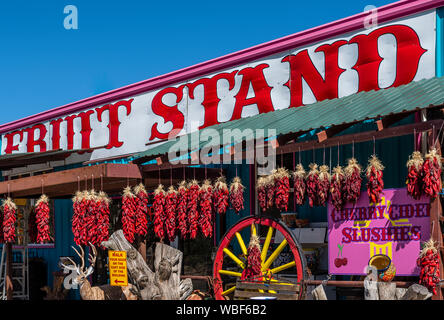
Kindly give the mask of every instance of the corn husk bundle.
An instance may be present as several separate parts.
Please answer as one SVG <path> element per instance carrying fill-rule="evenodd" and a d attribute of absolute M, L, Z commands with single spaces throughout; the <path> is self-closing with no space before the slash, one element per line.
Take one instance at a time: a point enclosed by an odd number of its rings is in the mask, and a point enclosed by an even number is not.
<path fill-rule="evenodd" d="M 440 280 L 440 260 L 437 245 L 431 238 L 429 241 L 425 243 L 423 247 L 417 260 L 417 265 L 421 268 L 419 284 L 424 286 L 435 295 L 437 294 L 437 286 L 439 286 Z"/>
<path fill-rule="evenodd" d="M 49 200 L 47 196 L 43 194 L 36 202 L 35 211 L 37 229 L 37 233 L 36 242 L 40 244 L 47 243 L 51 241 L 50 230 L 50 215 Z"/>
<path fill-rule="evenodd" d="M 15 232 L 16 213 L 17 207 L 10 197 L 3 201 L 2 207 L 3 211 L 3 221 L 2 226 L 3 240 L 4 242 L 13 243 L 15 240 L 16 233 Z"/>
<path fill-rule="evenodd" d="M 153 213 L 154 217 L 153 226 L 154 224 L 154 232 L 157 237 L 161 240 L 166 239 L 165 230 L 166 215 L 165 210 L 165 197 L 166 195 L 162 184 L 159 184 L 154 193 Z"/>
<path fill-rule="evenodd" d="M 226 212 L 228 208 L 229 204 L 229 192 L 228 187 L 225 180 L 225 177 L 222 176 L 217 178 L 215 184 L 214 183 L 213 198 L 213 204 L 216 212 L 220 215 L 224 215 Z"/>
<path fill-rule="evenodd" d="M 200 215 L 199 220 L 200 227 L 203 234 L 207 238 L 212 236 L 213 232 L 212 206 L 212 198 L 213 188 L 209 180 L 205 180 L 200 189 L 199 194 Z"/>
<path fill-rule="evenodd" d="M 384 167 L 379 159 L 374 154 L 369 160 L 368 165 L 366 169 L 367 187 L 367 191 L 369 198 L 370 202 L 375 204 L 381 202 L 381 195 L 384 188 L 383 173 Z"/>
<path fill-rule="evenodd" d="M 252 279 L 258 276 L 262 275 L 261 264 L 262 266 L 261 251 L 259 241 L 259 237 L 256 235 L 252 235 L 250 239 L 249 245 L 247 249 L 247 261 L 246 266 L 241 275 L 241 280 Z"/>
<path fill-rule="evenodd" d="M 184 180 L 179 184 L 178 191 L 176 208 L 177 212 L 177 220 L 178 230 L 182 239 L 186 239 L 188 233 L 188 229 L 187 206 L 187 199 L 188 195 L 187 184 L 185 180 Z"/>
<path fill-rule="evenodd" d="M 188 185 L 188 193 L 187 200 L 188 198 L 187 207 L 188 218 L 189 234 L 189 239 L 195 239 L 198 233 L 199 227 L 199 214 L 198 210 L 199 198 L 199 192 L 200 188 L 196 180 L 192 180 Z"/>
<path fill-rule="evenodd" d="M 283 168 L 279 168 L 276 172 L 275 177 L 275 182 L 276 186 L 275 191 L 275 203 L 277 208 L 281 211 L 286 211 L 288 206 L 289 195 L 290 189 L 290 175 L 287 169 Z"/>
<path fill-rule="evenodd" d="M 360 196 L 361 192 L 361 186 L 362 180 L 361 173 L 362 169 L 355 158 L 348 159 L 348 165 L 344 168 L 345 178 L 345 190 L 347 202 L 356 203 Z"/>
<path fill-rule="evenodd" d="M 244 187 L 241 182 L 241 180 L 239 177 L 235 177 L 232 182 L 230 186 L 230 194 L 229 196 L 231 205 L 237 215 L 243 208 L 244 210 L 244 198 L 243 194 L 244 192 Z"/>
<path fill-rule="evenodd" d="M 303 205 L 305 201 L 306 189 L 306 183 L 305 181 L 306 177 L 306 173 L 304 169 L 302 164 L 299 163 L 296 167 L 294 173 L 293 171 L 294 187 L 294 192 L 295 200 L 297 205 Z"/>
<path fill-rule="evenodd" d="M 329 167 L 326 165 L 321 165 L 319 169 L 319 189 L 318 187 L 319 192 L 318 196 L 319 202 L 319 206 L 325 206 L 326 202 L 327 202 L 330 185 L 330 180 L 331 178 L 329 172 Z"/>
<path fill-rule="evenodd" d="M 338 211 L 342 210 L 342 209 L 346 202 L 344 192 L 345 175 L 342 167 L 338 165 L 334 168 L 333 169 L 333 174 L 331 178 L 330 188 L 331 200 L 332 203 L 336 210 Z"/>
<path fill-rule="evenodd" d="M 421 199 L 422 193 L 422 188 L 423 168 L 424 160 L 421 153 L 415 150 L 410 157 L 406 165 L 408 170 L 406 182 L 407 188 L 407 193 L 412 197 L 417 200 Z"/>
<path fill-rule="evenodd" d="M 165 223 L 164 223 L 166 235 L 170 242 L 174 241 L 176 234 L 176 220 L 177 198 L 177 192 L 173 186 L 170 186 L 165 196 L 165 205 L 164 209 L 165 215 Z"/>
<path fill-rule="evenodd" d="M 306 180 L 306 189 L 310 207 L 317 206 L 319 205 L 319 199 L 318 195 L 319 191 L 319 174 L 318 165 L 314 163 L 313 163 L 309 165 L 310 170 L 307 175 Z"/>
<path fill-rule="evenodd" d="M 257 187 L 258 199 L 259 207 L 261 208 L 262 212 L 265 212 L 267 208 L 267 192 L 266 188 L 267 182 L 267 178 L 262 176 L 258 178 L 257 183 Z"/>
<path fill-rule="evenodd" d="M 148 231 L 148 204 L 149 200 L 147 191 L 142 183 L 134 187 L 134 193 L 136 197 L 136 220 L 135 231 L 137 235 L 143 236 L 147 235 Z"/>
<path fill-rule="evenodd" d="M 442 187 L 441 174 L 441 156 L 436 152 L 438 151 L 434 148 L 426 154 L 425 159 L 423 166 L 423 173 L 422 185 L 423 193 L 427 195 L 434 200 L 438 196 L 440 191 Z"/>

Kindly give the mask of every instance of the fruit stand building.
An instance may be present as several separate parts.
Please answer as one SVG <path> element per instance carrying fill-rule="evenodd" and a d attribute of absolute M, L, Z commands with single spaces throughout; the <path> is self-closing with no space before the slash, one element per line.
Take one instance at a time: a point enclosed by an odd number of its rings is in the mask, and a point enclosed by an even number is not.
<path fill-rule="evenodd" d="M 2 172 L 0 194 L 13 198 L 18 207 L 17 240 L 9 249 L 11 259 L 13 250 L 29 250 L 29 257 L 41 262 L 46 282 L 35 286 L 51 286 L 61 271 L 58 264 L 60 257 L 73 256 L 72 197 L 77 190 L 92 189 L 104 190 L 118 203 L 124 187 L 142 182 L 151 193 L 159 184 L 176 185 L 183 179 L 212 179 L 223 173 L 229 181 L 239 175 L 245 188 L 244 207 L 237 215 L 230 209 L 224 217 L 217 216 L 214 225 L 214 237 L 206 242 L 208 262 L 214 257 L 215 250 L 227 230 L 242 218 L 262 214 L 257 201 L 256 182 L 266 164 L 257 163 L 259 150 L 267 155 L 272 167 L 281 166 L 293 171 L 296 162 L 306 166 L 313 162 L 328 164 L 330 168 L 354 156 L 362 166 L 374 152 L 385 166 L 384 177 L 385 189 L 398 191 L 404 189 L 407 172 L 406 163 L 413 150 L 428 152 L 432 146 L 441 151 L 444 96 L 444 0 L 401 1 L 294 34 L 186 68 L 88 98 L 0 126 L 1 142 L 0 168 Z M 298 221 L 308 227 L 299 238 L 310 263 L 312 284 L 328 275 L 333 276 L 338 283 L 363 274 L 364 262 L 349 260 L 341 269 L 332 262 L 338 257 L 337 247 L 329 246 L 334 238 L 331 219 L 335 219 L 330 206 L 297 206 L 291 194 L 287 211 L 270 213 L 283 219 L 287 213 L 297 213 Z M 441 196 L 431 201 L 426 199 L 428 211 L 427 223 L 421 222 L 422 238 L 413 243 L 405 269 L 397 262 L 398 275 L 412 282 L 419 275 L 411 262 L 419 252 L 420 240 L 431 237 L 442 247 L 442 211 Z M 30 244 L 26 237 L 27 216 L 36 199 L 44 192 L 51 200 L 53 242 L 45 244 Z M 372 249 L 375 254 L 383 251 L 396 261 L 396 252 L 405 245 L 395 244 L 386 250 L 379 243 Z M 203 266 L 199 270 L 185 269 L 185 274 L 212 275 L 212 267 Z M 184 250 L 185 265 L 192 263 L 192 248 L 179 244 Z M 119 209 L 116 205 L 112 227 L 119 228 Z M 256 143 L 254 153 L 248 153 L 249 142 Z M 353 234 L 342 231 L 346 239 L 353 239 Z M 403 216 L 389 218 L 395 225 Z M 406 206 L 419 204 L 405 200 Z M 95 280 L 106 282 L 106 275 Z M 435 298 L 443 299 L 440 289 Z M 170 161 L 181 156 L 183 161 Z"/>

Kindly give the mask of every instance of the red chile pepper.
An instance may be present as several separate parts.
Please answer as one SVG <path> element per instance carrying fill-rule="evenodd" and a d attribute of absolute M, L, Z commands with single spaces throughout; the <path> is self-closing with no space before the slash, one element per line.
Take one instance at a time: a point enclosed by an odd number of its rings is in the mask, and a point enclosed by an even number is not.
<path fill-rule="evenodd" d="M 229 196 L 231 205 L 237 215 L 243 208 L 244 210 L 244 195 L 243 197 L 244 188 L 239 177 L 235 177 L 232 182 L 230 186 L 230 194 Z"/>
<path fill-rule="evenodd" d="M 153 207 L 154 211 L 154 232 L 157 237 L 162 241 L 165 237 L 165 223 L 166 219 L 165 208 L 165 192 L 163 189 L 163 185 L 159 184 L 158 188 L 155 190 Z"/>
<path fill-rule="evenodd" d="M 213 190 L 211 184 L 209 180 L 205 180 L 199 191 L 199 198 L 200 212 L 199 223 L 201 230 L 203 234 L 206 238 L 211 237 L 213 233 L 212 202 L 212 196 Z"/>
<path fill-rule="evenodd" d="M 84 225 L 83 222 L 83 218 L 84 214 L 83 209 L 84 193 L 79 191 L 78 190 L 72 200 L 73 202 L 73 209 L 72 226 L 72 230 L 74 237 L 74 241 L 78 246 L 82 244 L 82 237 Z"/>
<path fill-rule="evenodd" d="M 355 158 L 348 159 L 348 165 L 344 168 L 345 178 L 345 186 L 346 198 L 348 202 L 355 203 L 359 199 L 361 192 L 361 186 L 362 180 L 361 173 L 362 169 Z"/>
<path fill-rule="evenodd" d="M 226 212 L 228 208 L 229 202 L 229 192 L 228 187 L 225 180 L 225 177 L 221 176 L 222 177 L 218 177 L 216 181 L 214 186 L 213 197 L 213 204 L 216 212 L 220 215 L 224 215 Z"/>
<path fill-rule="evenodd" d="M 188 233 L 187 204 L 187 195 L 188 191 L 186 186 L 186 182 L 185 180 L 180 183 L 178 190 L 176 210 L 177 210 L 177 217 L 178 231 L 179 231 L 182 238 L 182 239 L 186 239 Z"/>
<path fill-rule="evenodd" d="M 165 209 L 164 207 L 165 215 L 165 228 L 166 234 L 170 242 L 174 241 L 176 234 L 176 214 L 177 196 L 177 192 L 172 185 L 170 186 L 166 194 L 165 199 Z"/>
<path fill-rule="evenodd" d="M 110 212 L 109 205 L 111 201 L 105 192 L 100 191 L 98 195 L 97 204 L 97 213 L 96 222 L 98 226 L 97 229 L 96 240 L 97 238 L 96 244 L 102 247 L 101 243 L 109 239 L 109 221 Z"/>
<path fill-rule="evenodd" d="M 8 197 L 3 203 L 2 208 L 3 206 L 3 238 L 4 242 L 14 243 L 15 239 L 15 230 L 16 214 L 16 210 L 17 208 L 15 204 L 12 200 L 12 199 Z"/>
<path fill-rule="evenodd" d="M 306 181 L 306 189 L 310 207 L 317 206 L 319 205 L 319 199 L 318 195 L 319 191 L 319 174 L 318 165 L 314 163 L 313 163 L 309 165 L 310 169 L 309 173 L 307 174 Z"/>
<path fill-rule="evenodd" d="M 344 186 L 345 178 L 344 173 L 342 167 L 338 165 L 333 170 L 333 175 L 331 179 L 330 190 L 331 198 L 331 202 L 338 212 L 342 209 L 345 204 Z"/>
<path fill-rule="evenodd" d="M 417 261 L 417 265 L 421 267 L 419 284 L 424 286 L 435 295 L 437 294 L 436 287 L 439 286 L 440 280 L 439 259 L 438 250 L 434 242 L 431 238 L 424 246 Z"/>
<path fill-rule="evenodd" d="M 260 208 L 261 208 L 262 212 L 265 212 L 267 209 L 267 203 L 266 184 L 266 178 L 264 177 L 259 177 L 257 181 L 257 186 L 258 200 Z"/>
<path fill-rule="evenodd" d="M 288 171 L 284 168 L 280 168 L 276 171 L 275 178 L 276 187 L 275 190 L 275 204 L 277 208 L 281 211 L 286 211 L 288 206 L 289 195 L 290 189 L 290 185 L 289 181 L 290 175 Z"/>
<path fill-rule="evenodd" d="M 425 160 L 423 166 L 423 173 L 424 173 L 422 182 L 422 188 L 423 192 L 431 198 L 434 199 L 438 196 L 440 191 L 442 187 L 441 176 L 441 156 L 436 152 L 438 151 L 434 148 L 425 156 Z"/>
<path fill-rule="evenodd" d="M 146 236 L 148 231 L 148 194 L 143 184 L 141 183 L 134 188 L 134 193 L 136 196 L 136 234 L 142 236 Z"/>
<path fill-rule="evenodd" d="M 408 172 L 406 181 L 407 189 L 407 193 L 412 197 L 418 201 L 422 195 L 422 190 L 423 168 L 424 160 L 421 153 L 415 150 L 410 157 L 407 163 Z"/>
<path fill-rule="evenodd" d="M 36 242 L 41 244 L 51 242 L 50 229 L 50 209 L 48 203 L 48 198 L 46 195 L 42 195 L 36 203 L 35 211 L 36 215 L 37 235 Z"/>
<path fill-rule="evenodd" d="M 265 189 L 267 197 L 267 209 L 269 209 L 273 207 L 275 203 L 275 199 L 274 199 L 276 191 L 275 177 L 277 171 L 278 170 L 274 169 L 270 172 L 272 173 L 266 177 L 265 180 L 264 185 L 265 183 Z"/>
<path fill-rule="evenodd" d="M 259 244 L 259 237 L 252 235 L 250 241 L 247 251 L 247 261 L 246 266 L 241 275 L 241 280 L 252 279 L 261 275 L 262 275 L 261 265 L 262 265 L 260 245 Z"/>
<path fill-rule="evenodd" d="M 381 200 L 381 195 L 384 188 L 383 173 L 384 167 L 379 159 L 374 154 L 370 159 L 366 170 L 367 186 L 367 192 L 371 203 L 378 204 Z"/>
<path fill-rule="evenodd" d="M 199 228 L 199 214 L 198 210 L 199 190 L 199 186 L 196 180 L 192 180 L 188 185 L 187 206 L 188 217 L 189 235 L 189 239 L 195 239 L 197 235 Z"/>
<path fill-rule="evenodd" d="M 319 171 L 319 176 L 318 197 L 318 202 L 319 206 L 324 206 L 327 202 L 330 185 L 330 180 L 331 178 L 329 172 L 329 167 L 326 165 L 321 165 Z"/>
<path fill-rule="evenodd" d="M 299 163 L 296 167 L 294 173 L 293 171 L 294 187 L 294 195 L 296 199 L 296 204 L 299 205 L 303 205 L 305 201 L 306 195 L 306 185 L 305 181 L 306 177 L 306 173 L 304 169 L 302 164 Z"/>
<path fill-rule="evenodd" d="M 125 238 L 132 244 L 135 240 L 135 235 L 136 231 L 135 227 L 136 211 L 136 196 L 132 192 L 129 186 L 123 190 L 122 205 L 121 209 L 122 211 L 122 227 Z"/>

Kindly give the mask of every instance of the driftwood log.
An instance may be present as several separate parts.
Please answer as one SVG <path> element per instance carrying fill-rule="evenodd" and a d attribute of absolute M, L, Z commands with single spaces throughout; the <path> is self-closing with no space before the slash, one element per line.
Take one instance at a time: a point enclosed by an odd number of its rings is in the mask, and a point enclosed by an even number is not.
<path fill-rule="evenodd" d="M 396 283 L 392 282 L 378 282 L 377 284 L 378 286 L 379 300 L 396 300 Z"/>
<path fill-rule="evenodd" d="M 431 297 L 432 295 L 428 290 L 427 288 L 421 285 L 417 284 L 412 284 L 407 290 L 401 299 L 402 300 L 425 300 Z"/>
<path fill-rule="evenodd" d="M 364 292 L 365 300 L 379 300 L 378 288 L 377 283 L 377 278 L 372 272 L 365 277 L 364 284 Z"/>
<path fill-rule="evenodd" d="M 122 230 L 118 230 L 111 235 L 108 241 L 101 242 L 107 249 L 127 252 L 127 266 L 129 278 L 137 288 L 142 300 L 182 300 L 186 299 L 193 289 L 191 279 L 180 280 L 180 276 L 183 256 L 182 252 L 176 249 L 164 244 L 157 243 L 155 253 L 154 272 L 150 269 L 140 253 L 126 240 Z"/>

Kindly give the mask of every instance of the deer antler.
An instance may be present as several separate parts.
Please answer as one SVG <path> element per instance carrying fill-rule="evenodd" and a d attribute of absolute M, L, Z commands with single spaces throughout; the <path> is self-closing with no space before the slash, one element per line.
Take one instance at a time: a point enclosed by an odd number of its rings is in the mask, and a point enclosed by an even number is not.
<path fill-rule="evenodd" d="M 81 252 L 81 254 L 72 246 L 71 246 L 73 250 L 74 250 L 81 260 L 81 265 L 80 270 L 83 271 L 85 266 L 84 257 L 84 251 L 82 247 L 82 246 L 79 245 L 79 248 Z"/>
<path fill-rule="evenodd" d="M 91 266 L 94 267 L 95 265 L 96 260 L 97 256 L 97 251 L 94 245 L 90 242 L 89 243 L 89 244 L 93 252 L 93 255 L 89 254 L 89 261 Z"/>

